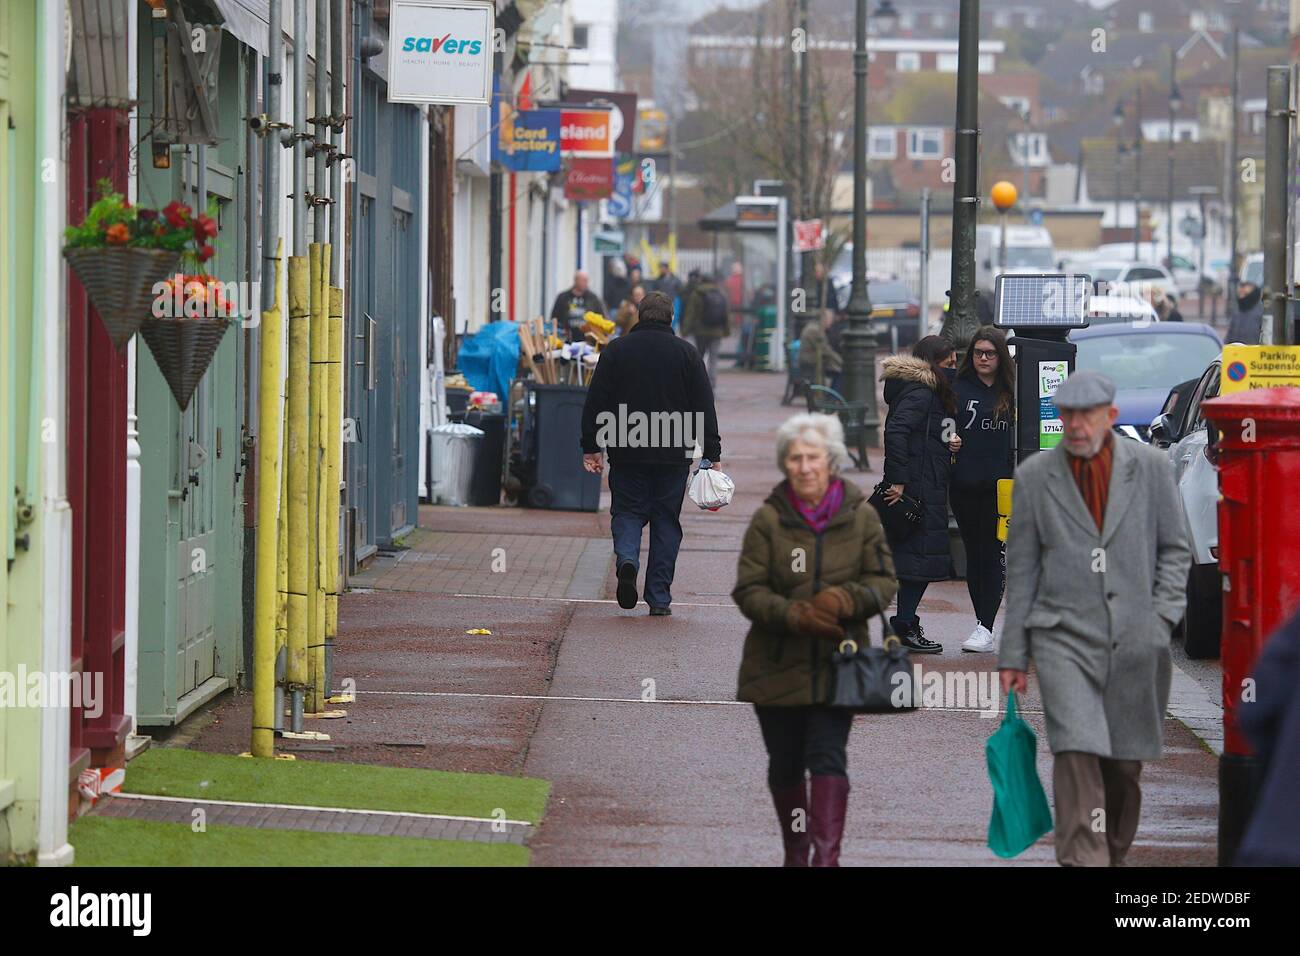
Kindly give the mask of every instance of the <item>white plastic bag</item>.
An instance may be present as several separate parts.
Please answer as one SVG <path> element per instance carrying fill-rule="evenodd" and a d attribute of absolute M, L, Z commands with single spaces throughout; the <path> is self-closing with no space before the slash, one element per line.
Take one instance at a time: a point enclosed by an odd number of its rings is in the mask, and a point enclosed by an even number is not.
<path fill-rule="evenodd" d="M 705 510 L 716 511 L 730 503 L 735 489 L 734 482 L 723 472 L 702 466 L 695 474 L 690 483 L 688 493 L 692 501 L 700 508 Z"/>

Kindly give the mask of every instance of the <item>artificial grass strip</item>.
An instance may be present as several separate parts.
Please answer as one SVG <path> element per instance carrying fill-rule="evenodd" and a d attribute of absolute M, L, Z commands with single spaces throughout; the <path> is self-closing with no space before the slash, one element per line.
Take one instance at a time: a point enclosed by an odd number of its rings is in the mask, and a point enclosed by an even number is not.
<path fill-rule="evenodd" d="M 542 779 L 488 774 L 459 773 L 306 760 L 289 761 L 247 758 L 180 749 L 152 748 L 128 763 L 123 790 L 129 793 L 248 802 L 413 812 L 491 818 L 501 818 L 538 823 L 544 811 L 550 784 Z"/>
<path fill-rule="evenodd" d="M 417 866 L 427 867 L 528 866 L 530 850 L 517 844 L 434 840 L 389 836 L 371 836 L 230 826 L 210 826 L 203 832 L 194 832 L 188 824 L 87 816 L 73 822 L 68 835 L 75 852 L 75 867 L 124 866 L 157 867 L 227 867 L 290 866 L 326 867 Z"/>

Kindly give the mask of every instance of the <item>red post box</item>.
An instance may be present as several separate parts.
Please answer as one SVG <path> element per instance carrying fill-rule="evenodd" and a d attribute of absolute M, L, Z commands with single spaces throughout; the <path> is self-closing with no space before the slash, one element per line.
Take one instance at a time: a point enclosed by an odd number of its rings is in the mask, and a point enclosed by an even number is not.
<path fill-rule="evenodd" d="M 1221 659 L 1224 718 L 1224 752 L 1220 762 L 1219 863 L 1230 866 L 1250 817 L 1259 780 L 1259 766 L 1237 724 L 1238 709 L 1253 691 L 1249 678 L 1266 638 L 1300 606 L 1300 415 L 1300 387 L 1275 387 L 1234 393 L 1206 401 L 1201 407 L 1218 432 L 1219 482 L 1221 496 L 1218 508 L 1220 570 L 1226 575 Z"/>

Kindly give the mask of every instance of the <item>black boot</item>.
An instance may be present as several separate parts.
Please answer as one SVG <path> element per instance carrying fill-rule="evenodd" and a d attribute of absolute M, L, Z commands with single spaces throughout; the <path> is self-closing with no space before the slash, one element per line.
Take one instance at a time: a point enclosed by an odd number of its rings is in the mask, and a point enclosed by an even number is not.
<path fill-rule="evenodd" d="M 924 637 L 922 628 L 918 619 L 909 624 L 900 623 L 897 617 L 891 617 L 889 623 L 900 643 L 912 653 L 919 654 L 933 654 L 942 653 L 943 649 L 941 645 Z"/>

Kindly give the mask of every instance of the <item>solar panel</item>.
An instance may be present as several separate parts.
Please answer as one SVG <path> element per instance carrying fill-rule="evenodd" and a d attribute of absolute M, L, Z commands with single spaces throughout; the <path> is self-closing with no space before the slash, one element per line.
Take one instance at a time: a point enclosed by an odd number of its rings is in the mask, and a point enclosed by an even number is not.
<path fill-rule="evenodd" d="M 998 275 L 995 282 L 994 324 L 999 327 L 1032 328 L 1052 327 L 1064 329 L 1088 326 L 1088 303 L 1092 290 L 1091 277 L 1081 274 L 1033 274 L 1029 275 Z"/>

